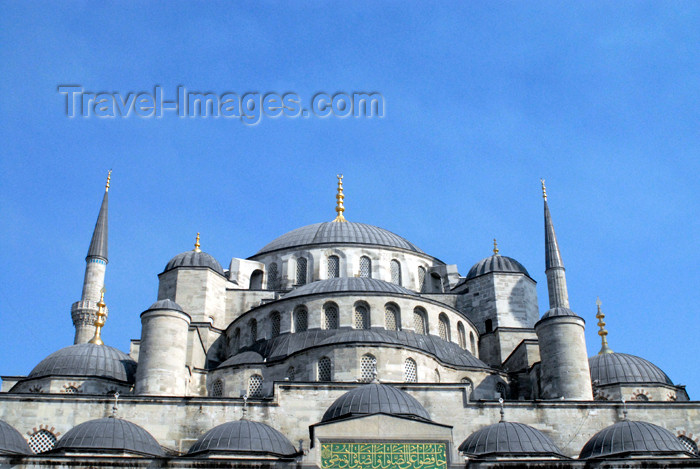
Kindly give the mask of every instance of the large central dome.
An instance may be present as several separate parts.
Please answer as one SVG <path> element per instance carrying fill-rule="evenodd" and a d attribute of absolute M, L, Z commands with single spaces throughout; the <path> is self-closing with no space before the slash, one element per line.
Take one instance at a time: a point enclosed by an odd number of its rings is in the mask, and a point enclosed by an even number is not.
<path fill-rule="evenodd" d="M 256 255 L 278 250 L 311 245 L 326 244 L 338 244 L 342 243 L 374 245 L 398 248 L 420 253 L 424 252 L 405 239 L 387 230 L 371 225 L 352 222 L 323 222 L 302 227 L 291 231 L 277 238 L 262 248 Z"/>

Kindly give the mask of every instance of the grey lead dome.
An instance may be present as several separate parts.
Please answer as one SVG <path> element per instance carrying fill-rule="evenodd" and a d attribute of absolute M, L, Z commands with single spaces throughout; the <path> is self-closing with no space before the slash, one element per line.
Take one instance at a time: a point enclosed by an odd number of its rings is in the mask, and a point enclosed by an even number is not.
<path fill-rule="evenodd" d="M 525 267 L 515 259 L 505 256 L 497 255 L 497 254 L 481 260 L 472 266 L 465 278 L 470 279 L 493 272 L 506 273 L 521 273 L 527 275 L 529 278 L 529 274 Z"/>
<path fill-rule="evenodd" d="M 26 441 L 16 429 L 0 419 L 0 454 L 30 454 L 32 453 Z"/>
<path fill-rule="evenodd" d="M 304 226 L 291 231 L 277 238 L 258 251 L 257 255 L 277 250 L 303 246 L 323 244 L 359 244 L 392 247 L 423 253 L 418 247 L 405 239 L 387 230 L 371 225 L 353 222 L 325 222 Z"/>
<path fill-rule="evenodd" d="M 563 457 L 561 451 L 550 438 L 538 430 L 525 424 L 503 421 L 478 430 L 470 435 L 459 447 L 459 451 L 468 455 L 481 456 L 546 456 Z"/>
<path fill-rule="evenodd" d="M 377 279 L 362 277 L 342 277 L 340 278 L 333 278 L 310 283 L 297 288 L 284 296 L 284 298 L 289 298 L 307 295 L 354 291 L 357 292 L 373 292 L 385 294 L 395 294 L 416 296 L 416 293 L 401 286 L 396 284 Z"/>
<path fill-rule="evenodd" d="M 656 455 L 686 453 L 685 448 L 671 432 L 659 426 L 646 422 L 625 420 L 610 426 L 595 434 L 586 444 L 579 455 L 579 459 L 584 459 L 606 457 L 616 455 L 639 454 Z"/>
<path fill-rule="evenodd" d="M 223 276 L 224 274 L 223 268 L 215 258 L 206 252 L 191 250 L 179 254 L 171 259 L 167 264 L 164 270 L 166 272 L 178 267 L 205 267 L 213 270 Z"/>
<path fill-rule="evenodd" d="M 377 383 L 370 383 L 358 387 L 346 393 L 336 400 L 325 412 L 321 422 L 326 422 L 342 418 L 381 413 L 391 415 L 421 419 L 430 421 L 430 415 L 426 410 L 415 398 L 404 392 L 391 386 Z"/>
<path fill-rule="evenodd" d="M 80 424 L 68 431 L 57 443 L 55 449 L 66 451 L 86 450 L 105 451 L 121 451 L 153 456 L 160 456 L 165 455 L 161 447 L 151 434 L 141 427 L 128 421 L 117 418 L 100 418 L 102 419 L 91 420 Z"/>
<path fill-rule="evenodd" d="M 84 343 L 63 348 L 53 353 L 39 363 L 29 374 L 28 378 L 38 378 L 46 376 L 78 376 L 107 378 L 129 383 L 134 383 L 135 378 L 136 362 L 128 355 L 112 347 L 88 343 Z"/>
<path fill-rule="evenodd" d="M 597 381 L 597 385 L 602 385 L 622 383 L 651 384 L 664 384 L 673 385 L 672 381 L 662 370 L 652 363 L 640 357 L 622 353 L 610 353 L 608 354 L 600 354 L 589 358 L 589 363 L 592 381 Z"/>
<path fill-rule="evenodd" d="M 265 424 L 246 420 L 238 420 L 220 425 L 210 430 L 200 437 L 188 451 L 188 455 L 207 452 L 226 453 L 244 453 L 274 455 L 280 457 L 288 457 L 295 456 L 298 452 L 287 438 L 277 430 Z"/>

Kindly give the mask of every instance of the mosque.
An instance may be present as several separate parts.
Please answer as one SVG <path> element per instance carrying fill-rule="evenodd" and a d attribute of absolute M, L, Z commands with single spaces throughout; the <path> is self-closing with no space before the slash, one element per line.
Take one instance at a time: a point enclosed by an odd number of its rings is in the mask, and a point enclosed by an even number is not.
<path fill-rule="evenodd" d="M 476 262 L 465 275 L 400 236 L 381 228 L 345 219 L 343 180 L 338 176 L 335 220 L 301 227 L 274 239 L 248 258 L 231 258 L 227 269 L 201 249 L 199 233 L 193 249 L 174 256 L 158 276 L 157 300 L 141 313 L 141 339 L 133 340 L 128 354 L 103 343 L 100 334 L 109 317 L 104 283 L 108 259 L 108 180 L 88 251 L 81 298 L 70 307 L 75 331 L 74 343 L 51 354 L 24 376 L 3 376 L 0 397 L 0 466 L 26 468 L 57 467 L 127 467 L 384 468 L 531 467 L 554 468 L 633 467 L 699 467 L 700 403 L 691 401 L 684 387 L 677 385 L 659 368 L 642 357 L 610 350 L 600 301 L 597 316 L 602 348 L 592 354 L 586 350 L 584 319 L 570 309 L 564 264 L 544 186 L 544 251 L 549 310 L 539 312 L 535 277 L 517 260 L 500 254 L 494 239 L 493 255 Z"/>

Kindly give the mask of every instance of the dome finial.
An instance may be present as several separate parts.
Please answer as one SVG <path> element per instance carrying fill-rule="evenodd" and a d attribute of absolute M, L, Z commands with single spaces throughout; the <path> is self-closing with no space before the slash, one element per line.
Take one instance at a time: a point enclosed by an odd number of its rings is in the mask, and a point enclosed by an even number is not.
<path fill-rule="evenodd" d="M 607 340 L 608 331 L 605 328 L 606 323 L 602 320 L 606 317 L 602 312 L 601 307 L 602 303 L 598 296 L 596 302 L 597 308 L 597 312 L 596 317 L 598 320 L 597 326 L 598 325 L 600 329 L 597 334 L 601 336 L 602 345 L 601 349 L 598 354 L 600 355 L 613 353 L 613 351 L 609 348 Z"/>
<path fill-rule="evenodd" d="M 505 422 L 504 400 L 502 397 L 499 397 L 498 402 L 499 400 L 500 408 L 500 422 Z"/>
<path fill-rule="evenodd" d="M 494 256 L 497 255 L 498 255 L 499 251 L 496 238 L 494 238 L 493 241 L 493 252 Z"/>
<path fill-rule="evenodd" d="M 336 199 L 337 203 L 335 210 L 337 213 L 337 215 L 333 222 L 345 222 L 347 221 L 344 217 L 343 213 L 345 209 L 343 203 L 344 198 L 343 189 L 343 182 L 342 184 L 343 174 L 337 175 L 338 182 Z"/>
<path fill-rule="evenodd" d="M 196 239 L 194 247 L 194 251 L 197 252 L 201 252 L 200 246 L 200 233 L 198 232 L 196 236 Z"/>
<path fill-rule="evenodd" d="M 542 188 L 543 198 L 546 203 L 547 200 L 547 195 L 546 191 L 545 180 L 543 179 L 541 179 L 541 184 Z"/>
<path fill-rule="evenodd" d="M 112 168 L 108 171 L 108 175 L 106 183 L 106 188 L 105 192 L 109 192 L 108 191 L 110 187 L 110 184 Z"/>
<path fill-rule="evenodd" d="M 101 329 L 105 324 L 105 320 L 106 314 L 104 313 L 104 309 L 106 305 L 104 302 L 105 288 L 100 289 L 101 297 L 97 304 L 98 308 L 97 317 L 94 323 L 95 329 L 95 333 L 93 337 L 89 342 L 90 344 L 105 345 L 101 338 Z"/>

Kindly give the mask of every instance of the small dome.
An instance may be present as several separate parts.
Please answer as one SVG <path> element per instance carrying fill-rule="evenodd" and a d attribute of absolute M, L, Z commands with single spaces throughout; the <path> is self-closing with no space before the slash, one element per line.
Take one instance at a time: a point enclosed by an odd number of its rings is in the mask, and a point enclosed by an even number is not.
<path fill-rule="evenodd" d="M 493 272 L 504 273 L 521 273 L 527 275 L 529 278 L 529 274 L 525 267 L 516 260 L 510 257 L 502 256 L 496 254 L 481 260 L 472 266 L 465 278 L 470 279 Z"/>
<path fill-rule="evenodd" d="M 550 438 L 538 430 L 525 424 L 501 421 L 501 422 L 483 428 L 471 434 L 459 447 L 459 451 L 471 456 L 544 456 L 563 457 L 561 451 Z"/>
<path fill-rule="evenodd" d="M 387 230 L 371 225 L 353 222 L 325 222 L 305 226 L 291 231 L 277 238 L 262 248 L 256 255 L 278 250 L 311 245 L 338 244 L 359 244 L 390 247 L 398 248 L 419 253 L 424 252 L 405 239 Z"/>
<path fill-rule="evenodd" d="M 671 454 L 686 453 L 685 448 L 671 432 L 659 426 L 645 422 L 625 420 L 610 426 L 595 434 L 585 445 L 579 455 L 579 459 L 584 459 L 629 455 Z"/>
<path fill-rule="evenodd" d="M 125 420 L 117 418 L 100 418 L 102 419 L 91 420 L 80 424 L 68 431 L 56 444 L 55 450 L 72 451 L 78 450 L 83 451 L 124 451 L 132 453 L 155 456 L 163 456 L 164 452 L 153 436 L 140 426 Z"/>
<path fill-rule="evenodd" d="M 640 357 L 635 356 L 622 353 L 610 353 L 608 354 L 600 354 L 589 358 L 589 363 L 592 381 L 598 381 L 597 385 L 601 385 L 624 383 L 647 384 L 661 384 L 674 385 L 670 379 L 662 370 L 652 363 Z"/>
<path fill-rule="evenodd" d="M 16 429 L 0 419 L 0 454 L 33 454 L 26 441 Z"/>
<path fill-rule="evenodd" d="M 185 312 L 180 305 L 170 299 L 163 299 L 157 301 L 150 306 L 147 310 L 172 310 L 176 311 Z"/>
<path fill-rule="evenodd" d="M 581 318 L 574 312 L 570 308 L 560 307 L 555 307 L 550 309 L 544 314 L 540 320 L 541 321 L 545 319 L 556 317 L 574 317 Z"/>
<path fill-rule="evenodd" d="M 381 413 L 430 421 L 430 416 L 423 406 L 413 397 L 406 393 L 391 386 L 377 383 L 370 383 L 358 387 L 346 393 L 337 399 L 327 410 L 322 419 L 322 423 L 343 418 L 364 415 L 369 415 Z"/>
<path fill-rule="evenodd" d="M 321 294 L 341 292 L 374 292 L 387 294 L 410 295 L 415 297 L 416 293 L 401 286 L 396 284 L 377 279 L 361 277 L 341 277 L 313 282 L 299 287 L 285 295 L 284 299 L 306 295 Z"/>
<path fill-rule="evenodd" d="M 126 354 L 112 347 L 88 343 L 84 343 L 63 348 L 53 353 L 39 363 L 30 373 L 28 378 L 36 378 L 48 376 L 97 377 L 116 380 L 133 384 L 135 376 L 136 362 Z"/>
<path fill-rule="evenodd" d="M 246 420 L 238 420 L 220 425 L 210 430 L 200 437 L 188 451 L 188 455 L 207 452 L 226 453 L 264 454 L 282 457 L 289 457 L 296 456 L 298 452 L 287 438 L 277 430 L 265 424 Z"/>
<path fill-rule="evenodd" d="M 217 260 L 206 252 L 200 251 L 193 250 L 181 253 L 171 259 L 165 267 L 164 272 L 165 272 L 178 267 L 206 267 L 211 269 L 223 276 L 224 272 L 221 266 Z"/>

